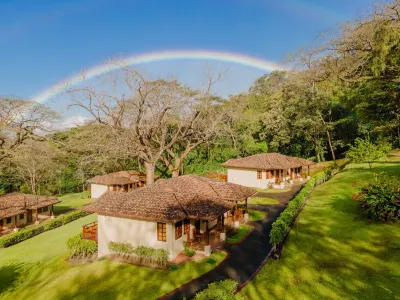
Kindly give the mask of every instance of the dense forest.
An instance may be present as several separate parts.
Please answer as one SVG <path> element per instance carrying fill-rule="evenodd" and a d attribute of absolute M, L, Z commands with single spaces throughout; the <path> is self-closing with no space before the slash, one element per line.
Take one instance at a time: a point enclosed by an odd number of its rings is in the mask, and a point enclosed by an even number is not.
<path fill-rule="evenodd" d="M 230 158 L 265 152 L 275 152 L 312 159 L 317 162 L 342 158 L 357 139 L 368 140 L 375 144 L 391 144 L 395 149 L 400 146 L 400 2 L 396 0 L 388 4 L 374 6 L 362 16 L 320 36 L 313 44 L 288 55 L 286 71 L 275 71 L 258 78 L 247 92 L 222 99 L 212 93 L 212 87 L 220 76 L 210 73 L 207 86 L 202 90 L 195 90 L 175 80 L 148 80 L 131 66 L 121 65 L 118 73 L 105 74 L 100 85 L 92 86 L 89 81 L 65 91 L 73 106 L 83 110 L 92 118 L 84 125 L 57 132 L 53 123 L 61 117 L 48 106 L 6 96 L 0 98 L 0 193 L 16 190 L 37 194 L 60 194 L 87 189 L 86 181 L 95 175 L 125 169 L 140 169 L 147 172 L 147 181 L 154 181 L 154 174 L 165 177 L 188 173 L 203 174 L 225 172 L 219 165 Z"/>

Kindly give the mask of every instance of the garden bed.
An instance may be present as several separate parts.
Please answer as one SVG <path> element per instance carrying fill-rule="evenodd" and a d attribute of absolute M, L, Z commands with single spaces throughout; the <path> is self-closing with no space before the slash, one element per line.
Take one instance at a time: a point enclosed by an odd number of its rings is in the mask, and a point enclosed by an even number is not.
<path fill-rule="evenodd" d="M 247 225 L 241 224 L 237 230 L 237 233 L 234 234 L 228 237 L 227 236 L 226 243 L 233 244 L 237 244 L 242 242 L 253 230 L 254 229 L 253 226 Z"/>

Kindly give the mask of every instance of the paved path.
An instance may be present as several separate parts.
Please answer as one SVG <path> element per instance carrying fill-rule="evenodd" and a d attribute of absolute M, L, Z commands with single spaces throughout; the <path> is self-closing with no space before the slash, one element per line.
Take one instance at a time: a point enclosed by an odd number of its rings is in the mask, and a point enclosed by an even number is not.
<path fill-rule="evenodd" d="M 259 193 L 257 196 L 272 198 L 278 200 L 280 204 L 272 205 L 248 205 L 248 209 L 255 209 L 267 212 L 267 218 L 262 220 L 247 223 L 254 226 L 254 229 L 244 242 L 237 245 L 224 244 L 222 249 L 228 252 L 228 258 L 223 262 L 211 271 L 199 277 L 175 290 L 174 290 L 159 299 L 183 299 L 183 297 L 190 299 L 199 291 L 205 289 L 209 283 L 216 281 L 228 279 L 233 279 L 242 284 L 252 276 L 265 259 L 273 246 L 269 242 L 269 235 L 272 224 L 283 210 L 287 204 L 301 188 L 302 185 L 294 185 L 291 191 L 283 193 Z"/>

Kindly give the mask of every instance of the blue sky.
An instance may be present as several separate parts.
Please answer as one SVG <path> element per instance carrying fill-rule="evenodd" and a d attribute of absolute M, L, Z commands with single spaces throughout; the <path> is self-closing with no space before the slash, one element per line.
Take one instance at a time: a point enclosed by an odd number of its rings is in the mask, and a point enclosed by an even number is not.
<path fill-rule="evenodd" d="M 30 98 L 55 83 L 82 70 L 99 64 L 112 57 L 128 56 L 161 50 L 198 49 L 233 52 L 279 62 L 284 59 L 286 54 L 312 41 L 318 33 L 335 27 L 339 22 L 353 18 L 372 1 L 365 0 L 279 0 L 195 0 L 168 1 L 140 0 L 87 0 L 83 1 L 69 0 L 46 1 L 42 0 L 0 0 L 0 94 Z M 174 75 L 190 85 L 195 85 L 202 75 L 203 62 L 185 61 L 178 60 L 141 65 L 140 68 L 155 76 Z M 220 64 L 222 68 L 229 69 L 225 78 L 216 88 L 216 92 L 224 96 L 244 91 L 262 72 L 251 68 L 232 64 Z"/>

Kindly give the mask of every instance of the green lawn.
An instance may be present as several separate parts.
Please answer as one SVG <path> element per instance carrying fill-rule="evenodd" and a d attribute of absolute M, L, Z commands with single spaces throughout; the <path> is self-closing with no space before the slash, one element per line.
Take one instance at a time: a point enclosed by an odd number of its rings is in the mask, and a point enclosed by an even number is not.
<path fill-rule="evenodd" d="M 256 221 L 261 220 L 265 218 L 266 212 L 264 212 L 262 211 L 249 209 L 248 211 L 249 215 L 249 220 L 252 221 Z"/>
<path fill-rule="evenodd" d="M 238 233 L 232 236 L 227 238 L 226 241 L 228 243 L 235 244 L 241 242 L 253 228 L 252 226 L 241 224 L 238 229 Z"/>
<path fill-rule="evenodd" d="M 280 203 L 275 199 L 263 197 L 253 197 L 248 200 L 248 204 L 255 204 L 268 205 L 272 205 Z"/>
<path fill-rule="evenodd" d="M 90 197 L 90 193 L 86 191 L 85 192 L 79 193 L 67 194 L 58 198 L 61 202 L 55 205 L 54 206 L 54 211 L 56 215 L 67 212 L 73 210 L 79 209 L 84 205 L 93 202 L 95 199 L 88 198 Z"/>
<path fill-rule="evenodd" d="M 256 188 L 257 192 L 266 193 L 282 193 L 287 192 L 291 190 L 290 188 L 280 189 L 271 189 L 273 188 L 269 189 L 268 188 L 266 189 Z"/>
<path fill-rule="evenodd" d="M 284 247 L 281 260 L 277 261 L 270 259 L 253 281 L 241 291 L 240 295 L 245 299 L 400 299 L 400 222 L 388 224 L 375 223 L 370 225 L 362 216 L 356 202 L 350 197 L 357 189 L 351 185 L 356 181 L 363 182 L 373 178 L 374 174 L 384 171 L 400 176 L 400 165 L 392 163 L 373 164 L 371 172 L 366 165 L 350 165 L 343 171 L 326 183 L 316 188 L 300 216 L 299 232 L 292 230 Z M 353 219 L 357 216 L 358 220 Z"/>
<path fill-rule="evenodd" d="M 5 249 L 0 249 L 0 299 L 120 299 L 154 299 L 193 279 L 210 270 L 220 263 L 226 256 L 225 252 L 214 252 L 210 258 L 215 260 L 216 264 L 207 263 L 208 258 L 198 262 L 189 262 L 181 266 L 175 271 L 163 271 L 123 264 L 107 260 L 97 261 L 93 263 L 84 265 L 71 264 L 66 261 L 67 255 L 66 240 L 80 231 L 82 225 L 95 221 L 97 217 L 93 214 L 48 232 L 39 235 L 21 243 Z"/>

